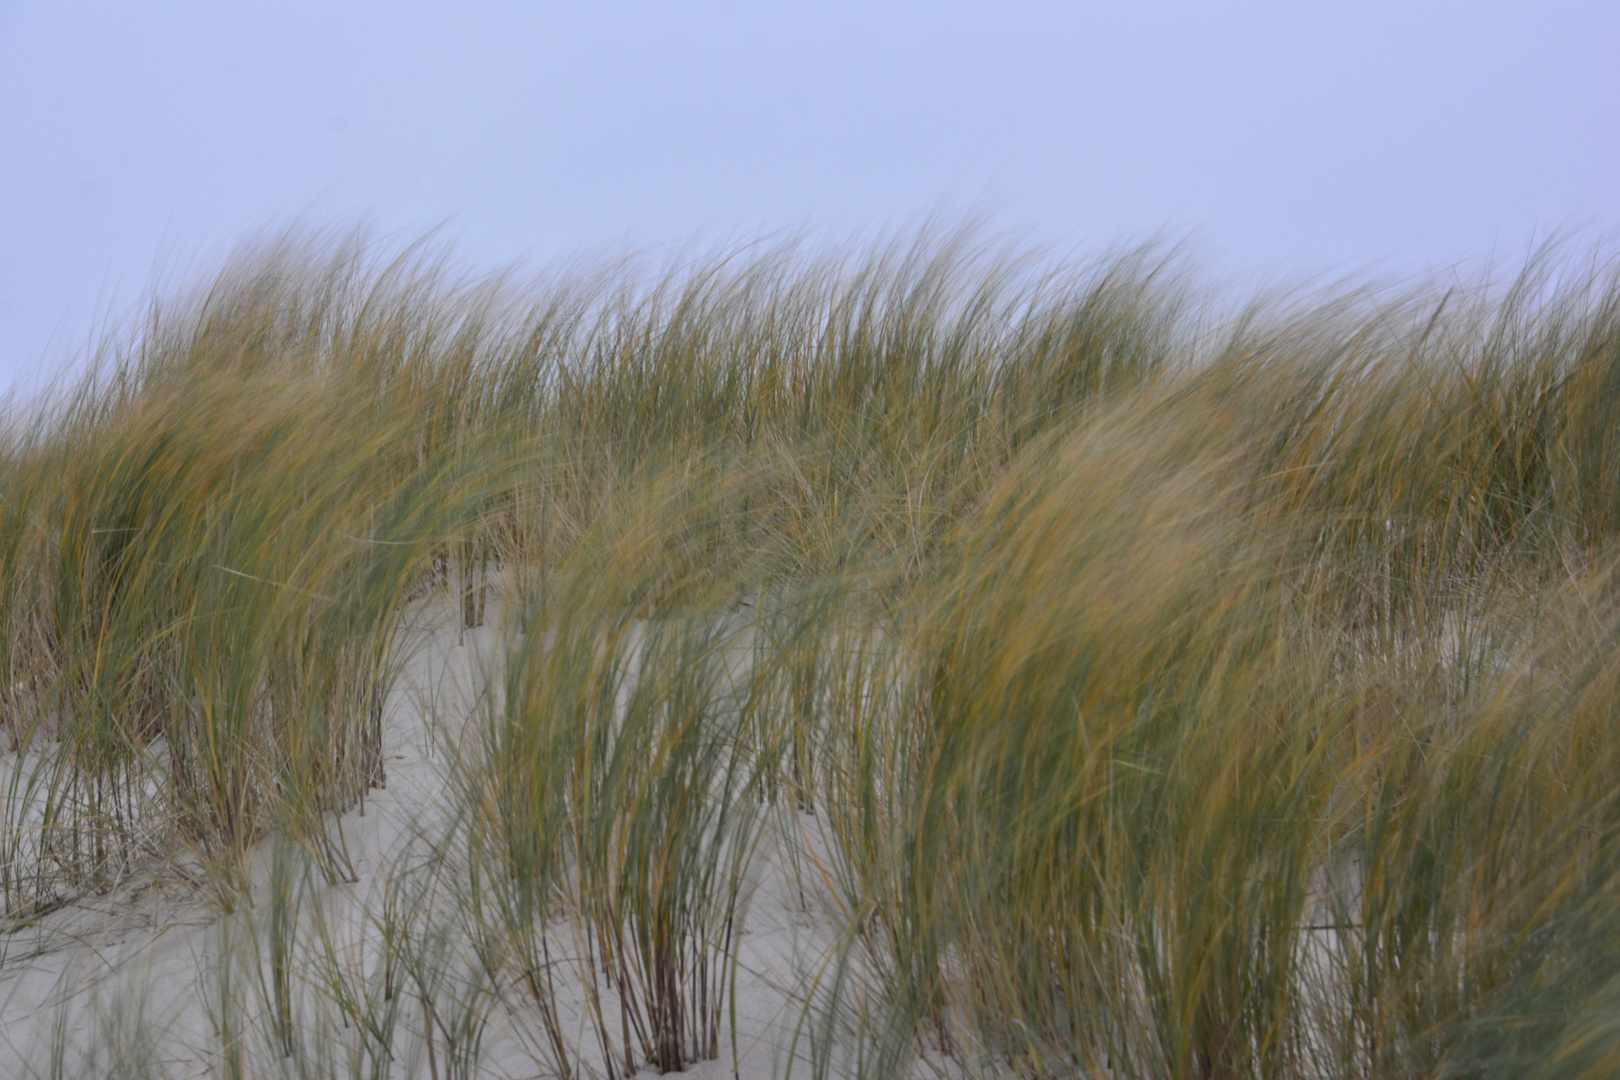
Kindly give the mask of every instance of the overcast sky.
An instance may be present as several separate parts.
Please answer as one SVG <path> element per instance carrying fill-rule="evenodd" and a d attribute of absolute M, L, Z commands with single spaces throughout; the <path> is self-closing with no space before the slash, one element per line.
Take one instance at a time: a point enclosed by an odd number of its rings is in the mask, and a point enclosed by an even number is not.
<path fill-rule="evenodd" d="M 1596 240 L 1620 229 L 1620 3 L 1150 3 L 884 2 L 880 1 L 472 3 L 0 2 L 0 388 L 60 371 L 84 346 L 98 316 L 123 314 L 163 269 L 182 280 L 245 236 L 300 218 L 408 237 L 444 224 L 467 264 L 543 263 L 584 249 L 808 229 L 836 236 L 914 223 L 929 211 L 979 212 L 1029 240 L 1099 248 L 1160 232 L 1193 237 L 1208 266 L 1279 275 L 1373 267 L 1399 274 L 1494 252 L 1511 256 L 1558 228 Z"/>

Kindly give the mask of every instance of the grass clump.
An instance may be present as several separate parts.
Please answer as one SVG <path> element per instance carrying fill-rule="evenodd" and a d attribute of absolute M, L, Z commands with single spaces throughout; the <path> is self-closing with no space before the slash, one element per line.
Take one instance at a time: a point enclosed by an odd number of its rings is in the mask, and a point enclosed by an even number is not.
<path fill-rule="evenodd" d="M 683 1070 L 734 1043 L 739 946 L 767 850 L 830 919 L 831 955 L 795 987 L 813 1071 L 902 1076 L 933 1065 L 978 1075 L 1218 1078 L 1607 1076 L 1620 1049 L 1610 984 L 1620 975 L 1615 746 L 1620 516 L 1620 280 L 1608 256 L 1536 255 L 1510 283 L 1328 291 L 1225 307 L 1172 257 L 1147 249 L 1071 269 L 1012 254 L 963 230 L 845 256 L 756 247 L 657 269 L 634 261 L 540 280 L 461 279 L 418 249 L 383 262 L 361 241 L 282 240 L 242 254 L 205 292 L 168 307 L 36 416 L 13 416 L 0 459 L 0 702 L 12 749 L 0 788 L 0 897 L 14 919 L 147 873 L 195 875 L 228 910 L 250 896 L 252 851 L 274 834 L 279 902 L 247 919 L 268 1026 L 251 1039 L 220 989 L 225 1071 L 246 1076 L 260 1052 L 309 1071 L 381 1076 L 414 1053 L 437 1075 L 474 1075 L 492 1016 L 517 1024 L 556 1075 Z M 385 704 L 436 595 L 466 632 L 499 600 L 501 650 L 455 758 L 455 824 L 431 839 L 430 870 L 400 871 L 363 947 L 341 947 L 310 886 L 288 884 L 293 849 L 323 883 L 358 876 L 335 817 L 386 783 Z M 342 1054 L 300 1042 L 299 1015 L 334 1035 Z"/>

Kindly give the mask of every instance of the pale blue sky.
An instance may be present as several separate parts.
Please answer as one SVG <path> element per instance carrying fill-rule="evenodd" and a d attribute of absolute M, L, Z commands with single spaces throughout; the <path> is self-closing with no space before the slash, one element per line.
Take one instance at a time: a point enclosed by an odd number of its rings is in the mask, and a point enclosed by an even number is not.
<path fill-rule="evenodd" d="M 180 281 L 244 236 L 300 218 L 324 224 L 370 223 L 402 238 L 443 223 L 469 265 L 538 264 L 584 249 L 809 228 L 837 236 L 912 223 L 931 210 L 988 212 L 994 225 L 1062 248 L 1101 247 L 1162 231 L 1194 237 L 1212 273 L 1236 269 L 1275 275 L 1371 268 L 1398 274 L 1494 252 L 1510 257 L 1556 228 L 1596 239 L 1620 229 L 1620 4 L 1358 3 L 677 2 L 455 3 L 0 2 L 0 388 L 60 371 L 92 333 L 96 316 L 127 312 L 161 268 Z"/>

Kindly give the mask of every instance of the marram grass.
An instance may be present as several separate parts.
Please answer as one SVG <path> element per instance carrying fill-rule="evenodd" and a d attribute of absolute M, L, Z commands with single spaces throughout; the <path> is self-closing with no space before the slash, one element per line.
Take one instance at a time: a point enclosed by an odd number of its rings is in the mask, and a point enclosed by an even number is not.
<path fill-rule="evenodd" d="M 1145 250 L 1069 268 L 1014 255 L 963 231 L 843 255 L 751 248 L 658 269 L 634 261 L 523 283 L 462 278 L 416 249 L 384 262 L 364 242 L 283 239 L 240 255 L 204 291 L 158 306 L 131 340 L 109 343 L 90 376 L 9 424 L 0 459 L 0 707 L 11 751 L 0 777 L 0 903 L 13 921 L 154 875 L 200 880 L 229 917 L 211 1004 L 222 1075 L 385 1075 L 406 1058 L 442 1076 L 475 1075 L 485 1025 L 497 1005 L 520 1017 L 557 1075 L 685 1069 L 735 1039 L 736 956 L 763 847 L 831 894 L 838 947 L 798 988 L 807 1069 L 824 1074 L 1222 1078 L 1610 1076 L 1620 1070 L 1620 604 L 1620 272 L 1608 256 L 1538 255 L 1508 284 L 1327 292 L 1222 306 L 1169 254 Z M 382 714 L 422 598 L 448 592 L 465 627 L 481 623 L 493 578 L 509 607 L 506 654 L 457 763 L 454 826 L 428 838 L 432 870 L 401 871 L 377 920 L 382 959 L 367 968 L 338 947 L 311 884 L 357 873 L 332 818 L 387 781 Z M 162 1073 L 152 1034 L 120 1012 L 83 1066 Z M 251 851 L 276 844 L 270 909 L 243 909 Z"/>

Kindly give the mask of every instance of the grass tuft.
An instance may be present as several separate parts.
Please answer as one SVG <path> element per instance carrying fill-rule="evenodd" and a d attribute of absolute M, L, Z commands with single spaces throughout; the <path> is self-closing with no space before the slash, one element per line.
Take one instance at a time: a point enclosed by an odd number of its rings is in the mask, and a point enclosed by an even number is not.
<path fill-rule="evenodd" d="M 760 245 L 660 266 L 633 260 L 532 281 L 462 278 L 425 246 L 389 256 L 359 239 L 286 235 L 245 251 L 199 293 L 154 305 L 142 330 L 33 415 L 6 418 L 0 476 L 0 909 L 18 921 L 152 874 L 198 880 L 229 920 L 210 986 L 219 1073 L 384 1076 L 414 1060 L 436 1078 L 476 1075 L 490 1025 L 512 1025 L 557 1076 L 682 1071 L 734 1047 L 740 945 L 768 850 L 828 924 L 833 953 L 795 989 L 816 1073 L 1214 1078 L 1607 1076 L 1620 1053 L 1616 704 L 1620 699 L 1620 270 L 1608 253 L 1547 248 L 1505 282 L 1332 290 L 1224 304 L 1174 253 L 1151 248 L 1060 267 L 957 229 L 843 253 Z M 436 604 L 453 611 L 458 642 L 499 641 L 468 737 L 453 745 L 453 824 L 421 841 L 431 858 L 389 871 L 381 908 L 358 939 L 328 919 L 322 893 L 363 876 L 337 818 L 387 784 L 389 699 Z M 157 1037 L 118 1012 L 98 1045 L 144 1075 L 158 1069 Z M 255 852 L 270 844 L 269 891 L 254 893 Z"/>

